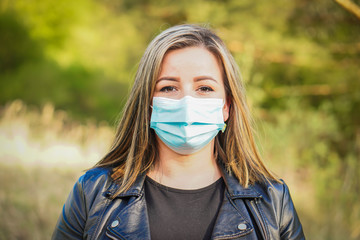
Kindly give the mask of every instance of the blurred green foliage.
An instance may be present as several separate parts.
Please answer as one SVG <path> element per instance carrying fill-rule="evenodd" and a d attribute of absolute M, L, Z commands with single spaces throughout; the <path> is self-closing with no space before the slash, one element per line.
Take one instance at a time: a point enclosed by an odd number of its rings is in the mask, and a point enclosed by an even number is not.
<path fill-rule="evenodd" d="M 170 26 L 183 23 L 207 23 L 224 39 L 239 65 L 248 89 L 248 97 L 257 119 L 262 121 L 260 138 L 264 143 L 264 157 L 271 160 L 273 168 L 292 183 L 307 236 L 316 239 L 360 239 L 360 163 L 360 67 L 360 20 L 355 17 L 334 2 L 325 0 L 261 1 L 241 0 L 188 0 L 175 2 L 167 0 L 158 1 L 152 0 L 65 0 L 61 1 L 43 0 L 2 0 L 0 6 L 0 105 L 15 99 L 21 99 L 29 104 L 41 106 L 50 101 L 59 109 L 63 109 L 79 119 L 92 117 L 98 120 L 114 121 L 125 101 L 136 70 L 137 64 L 148 43 L 156 34 Z M 311 210 L 305 208 L 309 199 L 315 202 Z"/>

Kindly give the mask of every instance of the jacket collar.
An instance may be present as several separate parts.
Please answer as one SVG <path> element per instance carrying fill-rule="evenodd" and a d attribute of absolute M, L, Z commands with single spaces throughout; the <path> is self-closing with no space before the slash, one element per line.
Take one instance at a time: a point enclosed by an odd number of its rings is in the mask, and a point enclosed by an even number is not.
<path fill-rule="evenodd" d="M 251 185 L 246 188 L 239 184 L 239 182 L 230 170 L 226 170 L 224 164 L 219 164 L 219 168 L 221 172 L 230 196 L 232 199 L 241 198 L 256 198 L 261 197 L 261 194 L 255 190 L 256 186 Z M 120 198 L 124 197 L 139 196 L 141 195 L 146 175 L 146 173 L 141 173 L 137 178 L 133 185 L 126 191 L 116 196 Z M 111 197 L 119 190 L 120 186 L 117 182 L 113 182 L 105 193 L 107 197 Z"/>
<path fill-rule="evenodd" d="M 230 170 L 226 170 L 224 165 L 223 164 L 219 164 L 219 168 L 222 173 L 223 178 L 230 196 L 232 199 L 241 198 L 256 198 L 261 197 L 261 194 L 257 191 L 255 190 L 256 186 L 252 185 L 250 185 L 246 188 L 244 188 Z"/>
<path fill-rule="evenodd" d="M 121 198 L 123 197 L 140 196 L 142 193 L 142 191 L 146 175 L 146 173 L 141 173 L 137 178 L 134 183 L 129 189 L 122 193 L 115 197 Z M 107 190 L 105 194 L 106 196 L 111 198 L 120 188 L 120 184 L 117 182 L 115 182 L 113 181 L 109 188 Z"/>

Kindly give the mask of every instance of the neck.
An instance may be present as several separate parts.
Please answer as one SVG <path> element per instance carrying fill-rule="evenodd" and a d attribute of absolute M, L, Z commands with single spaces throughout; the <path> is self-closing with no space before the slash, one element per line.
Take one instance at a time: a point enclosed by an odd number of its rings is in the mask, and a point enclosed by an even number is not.
<path fill-rule="evenodd" d="M 216 163 L 216 160 L 213 153 L 214 145 L 214 140 L 212 141 L 201 150 L 191 155 L 181 155 L 173 151 L 158 139 L 159 157 L 153 169 L 149 171 L 148 176 L 154 180 L 166 186 L 181 189 L 198 189 L 209 185 L 221 177 L 221 175 Z"/>

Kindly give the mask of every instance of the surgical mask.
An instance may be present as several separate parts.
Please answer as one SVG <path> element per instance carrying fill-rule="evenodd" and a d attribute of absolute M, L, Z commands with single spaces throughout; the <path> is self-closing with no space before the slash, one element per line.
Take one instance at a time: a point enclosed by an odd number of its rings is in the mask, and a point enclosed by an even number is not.
<path fill-rule="evenodd" d="M 222 109 L 224 105 L 224 99 L 206 98 L 195 98 L 190 96 L 186 96 L 179 100 L 161 97 L 153 97 L 152 113 L 150 123 L 150 127 L 154 129 L 158 137 L 171 149 L 179 154 L 186 155 L 194 153 L 198 151 L 208 144 L 218 133 L 220 130 L 224 130 L 225 124 L 223 118 L 223 114 Z"/>

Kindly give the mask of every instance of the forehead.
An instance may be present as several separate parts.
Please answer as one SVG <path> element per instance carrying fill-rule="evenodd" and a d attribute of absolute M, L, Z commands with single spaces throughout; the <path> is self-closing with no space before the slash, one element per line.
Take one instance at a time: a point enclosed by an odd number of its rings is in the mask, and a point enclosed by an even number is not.
<path fill-rule="evenodd" d="M 220 62 L 216 56 L 216 55 L 204 47 L 200 46 L 194 47 L 188 47 L 180 49 L 172 50 L 168 51 L 165 55 L 162 62 L 161 67 L 160 75 L 170 71 L 176 72 L 180 71 L 182 72 L 187 70 L 189 71 L 196 72 L 207 71 L 212 72 L 218 74 L 222 72 L 222 68 Z"/>

